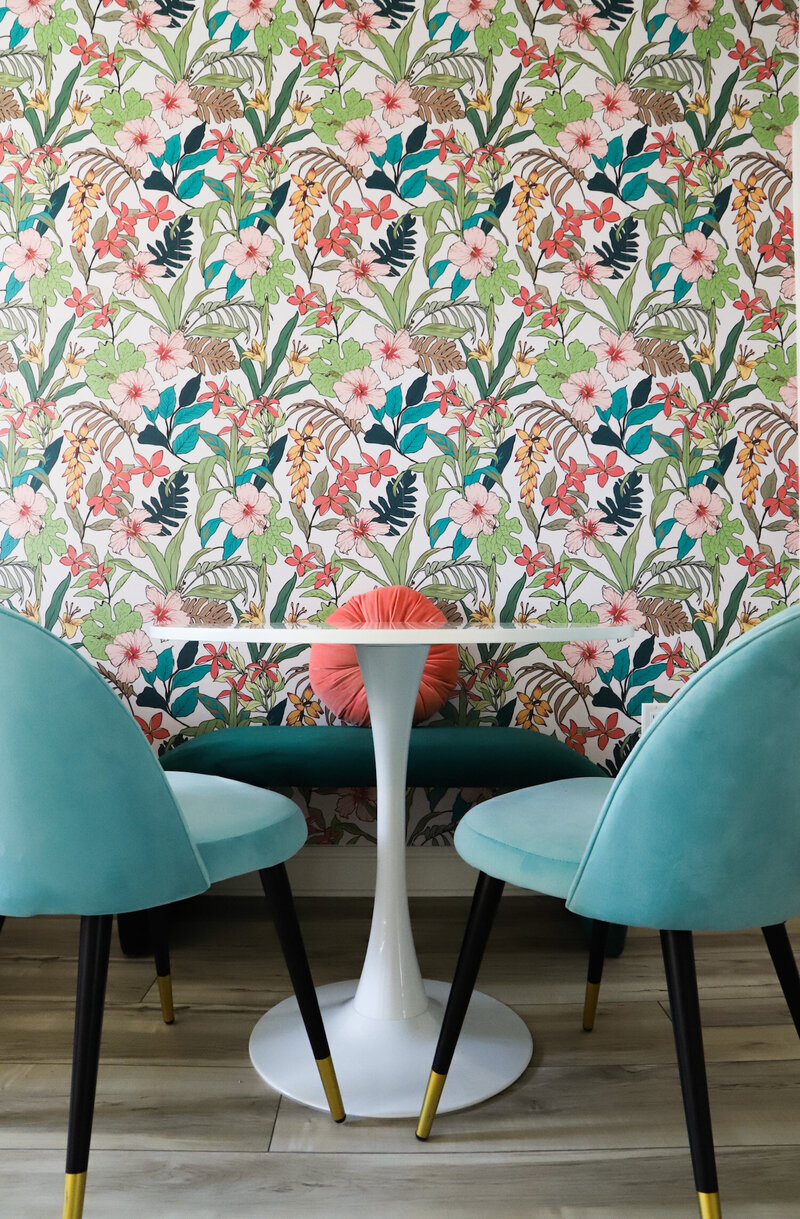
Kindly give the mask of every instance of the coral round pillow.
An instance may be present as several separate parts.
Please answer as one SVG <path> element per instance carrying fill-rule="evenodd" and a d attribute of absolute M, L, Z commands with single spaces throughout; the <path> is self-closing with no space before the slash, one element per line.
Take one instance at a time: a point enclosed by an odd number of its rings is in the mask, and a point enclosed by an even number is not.
<path fill-rule="evenodd" d="M 312 644 L 309 674 L 311 685 L 318 698 L 341 719 L 352 725 L 369 725 L 368 703 L 354 645 L 334 644 Z M 446 622 L 445 615 L 422 594 L 405 586 L 389 586 L 354 596 L 340 606 L 328 617 L 327 622 L 338 625 L 383 623 L 442 624 Z M 415 705 L 414 723 L 426 720 L 442 707 L 454 690 L 458 674 L 458 653 L 456 645 L 432 645 L 429 651 Z"/>

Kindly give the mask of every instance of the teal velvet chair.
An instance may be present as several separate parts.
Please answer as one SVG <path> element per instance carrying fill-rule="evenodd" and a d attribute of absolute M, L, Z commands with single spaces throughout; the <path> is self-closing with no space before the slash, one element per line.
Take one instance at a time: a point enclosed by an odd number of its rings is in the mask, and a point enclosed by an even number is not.
<path fill-rule="evenodd" d="M 80 915 L 80 942 L 63 1219 L 81 1219 L 92 1124 L 113 913 L 150 910 L 206 891 L 211 883 L 259 868 L 332 1117 L 343 1121 L 344 1111 L 283 863 L 306 841 L 306 824 L 298 807 L 284 797 L 223 778 L 188 774 L 165 774 L 125 706 L 98 675 L 70 646 L 21 616 L 0 607 L 0 735 L 3 770 L 0 786 L 0 915 L 22 917 L 43 914 Z M 169 962 L 156 917 L 158 971 L 169 1017 Z"/>
<path fill-rule="evenodd" d="M 602 966 L 604 935 L 612 922 L 660 930 L 695 1181 L 702 1219 L 721 1216 L 708 1097 L 692 936 L 694 930 L 722 931 L 761 926 L 798 1034 L 800 1030 L 800 980 L 784 922 L 800 913 L 800 607 L 792 607 L 747 633 L 701 670 L 671 701 L 630 755 L 616 779 L 577 778 L 506 794 L 469 810 L 456 831 L 455 844 L 462 857 L 480 873 L 417 1131 L 422 1140 L 429 1134 L 505 881 L 566 899 L 568 909 L 596 921 L 583 1025 L 591 1028 Z"/>

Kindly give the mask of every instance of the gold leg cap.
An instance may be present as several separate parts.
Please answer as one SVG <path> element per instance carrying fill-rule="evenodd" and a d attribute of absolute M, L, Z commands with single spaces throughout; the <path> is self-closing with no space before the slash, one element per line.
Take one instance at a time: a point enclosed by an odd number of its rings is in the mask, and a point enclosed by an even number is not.
<path fill-rule="evenodd" d="M 600 990 L 600 983 L 595 983 L 587 982 L 586 987 L 583 1015 L 583 1027 L 584 1031 L 592 1031 L 594 1026 Z"/>
<path fill-rule="evenodd" d="M 446 1080 L 446 1074 L 442 1074 L 432 1071 L 430 1075 L 416 1131 L 416 1137 L 423 1142 L 429 1136 Z"/>
<path fill-rule="evenodd" d="M 76 1174 L 65 1174 L 65 1187 L 62 1219 L 82 1219 L 86 1180 L 86 1172 Z"/>
<path fill-rule="evenodd" d="M 173 1024 L 175 1019 L 173 1002 L 172 983 L 171 974 L 157 977 L 163 1022 L 167 1024 Z"/>
<path fill-rule="evenodd" d="M 332 1060 L 330 1056 L 324 1059 L 317 1059 L 316 1063 L 332 1118 L 335 1122 L 340 1123 L 344 1121 L 346 1116 L 336 1075 Z"/>
<path fill-rule="evenodd" d="M 720 1204 L 719 1193 L 706 1193 L 698 1192 L 698 1201 L 701 1219 L 722 1219 L 722 1214 Z"/>

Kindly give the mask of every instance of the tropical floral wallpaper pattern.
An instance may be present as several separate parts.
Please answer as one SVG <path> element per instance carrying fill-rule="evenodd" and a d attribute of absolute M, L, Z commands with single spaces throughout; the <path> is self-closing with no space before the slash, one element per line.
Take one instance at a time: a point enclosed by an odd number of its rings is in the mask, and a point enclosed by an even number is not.
<path fill-rule="evenodd" d="M 791 147 L 795 119 L 798 13 L 792 0 L 204 0 L 6 0 L 0 24 L 0 598 L 82 648 L 129 706 L 155 747 L 237 722 L 310 726 L 324 720 L 301 648 L 152 647 L 146 624 L 322 617 L 351 592 L 404 582 L 436 599 L 451 617 L 633 624 L 632 645 L 581 644 L 468 652 L 445 719 L 555 733 L 614 771 L 637 738 L 643 702 L 665 699 L 724 644 L 797 597 L 798 499 Z M 349 792 L 309 808 L 316 841 L 370 839 L 371 793 Z M 443 839 L 451 809 L 429 792 L 410 829 L 411 841 Z"/>

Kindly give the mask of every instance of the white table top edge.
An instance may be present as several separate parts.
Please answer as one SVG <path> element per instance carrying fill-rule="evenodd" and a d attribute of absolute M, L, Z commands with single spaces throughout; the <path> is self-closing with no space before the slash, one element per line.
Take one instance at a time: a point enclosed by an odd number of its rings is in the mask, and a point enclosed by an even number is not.
<path fill-rule="evenodd" d="M 338 643 L 376 645 L 491 644 L 513 643 L 517 646 L 542 642 L 560 642 L 627 639 L 633 635 L 633 628 L 627 625 L 531 624 L 512 624 L 416 627 L 399 627 L 387 624 L 373 627 L 277 624 L 218 626 L 211 624 L 172 626 L 149 623 L 144 628 L 152 639 L 167 642 L 210 641 L 241 644 L 266 642 L 292 644 Z"/>

